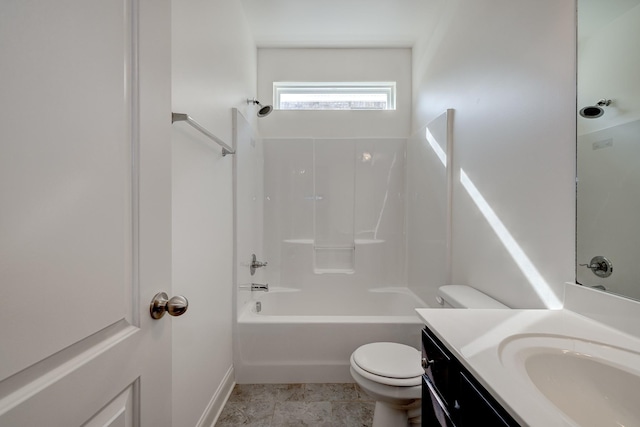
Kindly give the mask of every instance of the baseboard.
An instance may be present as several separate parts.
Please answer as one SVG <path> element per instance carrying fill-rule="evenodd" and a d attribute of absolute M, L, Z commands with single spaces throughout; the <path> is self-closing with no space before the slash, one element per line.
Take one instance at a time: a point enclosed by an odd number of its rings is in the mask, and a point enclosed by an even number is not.
<path fill-rule="evenodd" d="M 269 364 L 260 365 L 248 364 L 237 366 L 236 381 L 239 384 L 274 384 L 313 383 L 350 383 L 354 381 L 349 370 L 350 366 L 348 362 L 345 363 L 327 364 L 285 364 L 281 365 Z"/>
<path fill-rule="evenodd" d="M 214 427 L 215 424 L 235 385 L 234 372 L 233 366 L 231 366 L 224 377 L 209 403 L 206 409 L 195 427 Z"/>

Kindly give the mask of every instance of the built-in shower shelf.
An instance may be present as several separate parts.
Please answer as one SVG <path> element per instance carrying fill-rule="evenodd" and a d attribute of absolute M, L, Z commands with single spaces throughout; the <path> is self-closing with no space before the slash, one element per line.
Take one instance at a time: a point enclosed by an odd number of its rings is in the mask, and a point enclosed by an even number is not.
<path fill-rule="evenodd" d="M 355 239 L 354 242 L 355 245 L 361 245 L 376 244 L 383 243 L 386 241 L 382 239 Z M 314 245 L 314 240 L 312 239 L 286 239 L 282 242 L 293 244 L 297 244 Z"/>
<path fill-rule="evenodd" d="M 355 271 L 355 245 L 351 246 L 343 247 L 330 247 L 314 246 L 314 273 L 317 274 L 329 273 L 348 274 L 353 274 Z"/>
<path fill-rule="evenodd" d="M 317 274 L 354 274 L 356 270 L 352 269 L 345 269 L 333 268 L 335 269 L 327 268 L 314 268 L 314 273 Z"/>
<path fill-rule="evenodd" d="M 312 239 L 286 239 L 282 242 L 286 243 L 297 244 L 305 244 L 312 245 L 314 244 L 314 240 Z"/>
<path fill-rule="evenodd" d="M 376 244 L 383 243 L 386 241 L 382 239 L 355 239 L 354 242 L 357 245 L 361 245 Z"/>

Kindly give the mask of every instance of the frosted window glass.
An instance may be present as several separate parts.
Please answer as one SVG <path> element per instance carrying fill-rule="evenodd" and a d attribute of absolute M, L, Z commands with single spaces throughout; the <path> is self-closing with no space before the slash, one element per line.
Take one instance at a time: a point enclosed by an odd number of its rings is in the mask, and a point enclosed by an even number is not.
<path fill-rule="evenodd" d="M 317 82 L 313 83 L 307 82 L 274 82 L 274 105 L 276 109 L 283 110 L 395 110 L 395 82 Z"/>

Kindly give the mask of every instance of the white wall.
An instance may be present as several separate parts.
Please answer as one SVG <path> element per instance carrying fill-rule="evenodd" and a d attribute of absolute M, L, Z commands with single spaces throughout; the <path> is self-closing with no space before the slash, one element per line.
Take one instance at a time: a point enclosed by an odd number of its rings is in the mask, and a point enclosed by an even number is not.
<path fill-rule="evenodd" d="M 232 359 L 232 303 L 233 239 L 232 166 L 233 156 L 222 157 L 220 149 L 186 123 L 175 123 L 172 128 L 173 156 L 173 293 L 186 295 L 190 302 L 190 309 L 183 317 L 173 319 L 173 426 L 192 426 L 209 423 L 226 396 L 226 388 L 233 382 Z M 232 108 L 247 109 L 246 98 L 254 95 L 256 88 L 256 49 L 238 2 L 215 0 L 173 0 L 172 21 L 172 107 L 174 112 L 186 113 L 229 144 L 232 140 Z"/>
<path fill-rule="evenodd" d="M 411 49 L 292 49 L 260 48 L 258 52 L 258 99 L 263 104 L 273 104 L 273 82 L 282 81 L 397 81 L 397 103 L 395 111 L 275 111 L 268 117 L 260 120 L 258 129 L 261 137 L 405 137 L 409 134 L 411 115 Z"/>
<path fill-rule="evenodd" d="M 257 124 L 260 134 L 265 140 L 265 255 L 271 263 L 265 274 L 272 285 L 297 287 L 330 281 L 346 284 L 361 283 L 366 287 L 404 284 L 404 176 L 404 141 L 410 129 L 411 112 L 411 50 L 406 48 L 364 49 L 348 49 L 260 48 L 258 52 L 258 99 L 264 104 L 273 103 L 273 82 L 281 81 L 396 81 L 396 111 L 292 111 L 276 110 Z M 334 248 L 352 246 L 354 242 L 375 241 L 376 237 L 380 243 L 355 244 L 357 249 L 352 251 Z M 361 161 L 365 152 L 371 156 L 370 160 Z M 334 268 L 344 273 L 326 273 Z M 322 270 L 324 274 L 315 274 L 313 269 Z M 315 250 L 314 246 L 324 246 L 328 248 Z"/>
<path fill-rule="evenodd" d="M 574 280 L 575 174 L 575 6 L 573 1 L 544 0 L 533 2 L 516 2 L 505 0 L 452 1 L 442 5 L 442 17 L 433 33 L 432 42 L 420 44 L 413 50 L 414 101 L 412 128 L 415 132 L 447 108 L 455 109 L 453 140 L 454 183 L 453 194 L 452 283 L 474 286 L 512 307 L 557 307 L 562 296 L 562 282 Z M 486 217 L 492 218 L 493 228 Z"/>

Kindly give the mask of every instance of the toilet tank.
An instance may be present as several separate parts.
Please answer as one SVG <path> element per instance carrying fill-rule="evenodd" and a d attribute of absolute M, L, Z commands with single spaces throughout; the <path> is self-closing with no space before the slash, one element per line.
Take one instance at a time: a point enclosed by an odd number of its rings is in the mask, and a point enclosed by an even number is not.
<path fill-rule="evenodd" d="M 444 307 L 463 308 L 488 308 L 492 309 L 501 308 L 510 308 L 476 289 L 468 286 L 460 285 L 446 285 L 439 288 L 437 294 L 437 300 L 440 305 Z"/>

